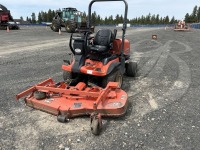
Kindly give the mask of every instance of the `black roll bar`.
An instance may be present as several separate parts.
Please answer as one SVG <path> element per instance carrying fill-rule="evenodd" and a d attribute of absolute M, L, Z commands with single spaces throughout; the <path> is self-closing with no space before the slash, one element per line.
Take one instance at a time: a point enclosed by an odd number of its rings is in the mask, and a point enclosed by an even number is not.
<path fill-rule="evenodd" d="M 126 31 L 127 25 L 127 21 L 128 7 L 128 2 L 127 4 L 126 0 L 92 0 L 89 5 L 88 12 L 88 19 L 87 28 L 90 29 L 91 27 L 91 10 L 93 3 L 97 2 L 101 2 L 116 1 L 120 1 L 124 2 L 125 6 L 124 20 L 123 25 L 122 32 L 123 30 L 122 37 L 122 44 L 121 55 L 125 54 L 123 53 L 124 51 L 124 43 Z"/>

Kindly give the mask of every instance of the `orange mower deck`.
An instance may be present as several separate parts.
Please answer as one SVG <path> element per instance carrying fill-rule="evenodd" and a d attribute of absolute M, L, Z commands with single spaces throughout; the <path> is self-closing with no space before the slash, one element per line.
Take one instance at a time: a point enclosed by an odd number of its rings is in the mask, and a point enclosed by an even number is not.
<path fill-rule="evenodd" d="M 190 28 L 184 29 L 186 28 L 177 28 L 173 30 L 176 31 L 190 31 Z"/>
<path fill-rule="evenodd" d="M 95 112 L 104 116 L 119 116 L 123 115 L 126 111 L 127 107 L 127 93 L 122 90 L 118 88 L 118 84 L 115 82 L 110 82 L 105 89 L 98 87 L 86 87 L 86 84 L 82 82 L 79 83 L 75 86 L 68 86 L 66 83 L 62 82 L 55 84 L 52 79 L 48 79 L 26 90 L 15 96 L 17 100 L 25 96 L 24 100 L 27 106 L 47 112 L 54 115 L 61 115 L 70 118 L 82 115 L 90 115 Z M 46 98 L 39 100 L 33 96 L 35 91 L 46 92 Z"/>

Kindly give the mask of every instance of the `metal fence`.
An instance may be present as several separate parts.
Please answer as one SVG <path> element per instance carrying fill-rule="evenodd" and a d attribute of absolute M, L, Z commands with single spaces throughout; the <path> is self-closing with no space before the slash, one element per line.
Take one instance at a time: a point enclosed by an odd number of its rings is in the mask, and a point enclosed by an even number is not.
<path fill-rule="evenodd" d="M 167 27 L 173 27 L 176 25 L 172 24 L 160 24 L 148 25 L 144 25 L 137 24 L 133 25 L 130 25 L 130 27 L 137 28 L 160 28 L 164 27 L 162 28 Z M 50 24 L 18 24 L 21 26 L 45 26 Z M 190 24 L 191 28 L 200 29 L 200 23 L 192 23 L 194 24 Z M 112 25 L 95 25 L 98 26 L 113 27 L 115 27 L 119 25 L 114 25 L 114 24 Z"/>
<path fill-rule="evenodd" d="M 191 27 L 196 29 L 200 29 L 200 23 L 195 23 L 191 24 Z"/>
<path fill-rule="evenodd" d="M 147 25 L 143 25 L 137 24 L 139 25 L 131 25 L 131 27 L 140 28 L 157 28 L 168 27 L 172 27 L 175 25 L 173 24 L 157 24 Z"/>

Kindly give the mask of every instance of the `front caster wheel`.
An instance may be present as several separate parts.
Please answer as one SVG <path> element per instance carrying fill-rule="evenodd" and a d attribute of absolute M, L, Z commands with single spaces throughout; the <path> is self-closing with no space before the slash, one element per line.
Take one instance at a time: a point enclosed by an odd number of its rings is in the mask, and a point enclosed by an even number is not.
<path fill-rule="evenodd" d="M 91 132 L 95 135 L 99 135 L 101 130 L 100 128 L 99 121 L 98 119 L 93 119 L 92 123 L 91 124 Z"/>
<path fill-rule="evenodd" d="M 68 120 L 67 117 L 63 115 L 58 115 L 57 117 L 57 121 L 63 123 L 64 123 L 68 122 L 69 118 Z"/>
<path fill-rule="evenodd" d="M 99 135 L 101 131 L 102 127 L 102 123 L 101 116 L 100 114 L 96 115 L 91 115 L 91 123 L 90 128 L 91 126 L 91 132 L 95 135 Z"/>

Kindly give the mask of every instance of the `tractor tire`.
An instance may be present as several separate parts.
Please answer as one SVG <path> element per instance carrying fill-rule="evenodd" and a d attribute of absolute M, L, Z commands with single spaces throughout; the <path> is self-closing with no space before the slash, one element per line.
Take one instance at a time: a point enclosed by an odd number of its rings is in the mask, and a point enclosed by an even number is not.
<path fill-rule="evenodd" d="M 131 77 L 135 77 L 137 73 L 137 63 L 135 62 L 130 62 L 126 64 L 126 75 Z"/>
<path fill-rule="evenodd" d="M 52 21 L 51 28 L 54 32 L 58 32 L 61 27 L 60 22 L 58 19 L 55 19 Z"/>
<path fill-rule="evenodd" d="M 67 22 L 65 26 L 67 32 L 70 33 L 75 33 L 76 29 L 76 22 L 72 20 L 71 20 Z"/>
<path fill-rule="evenodd" d="M 121 88 L 123 83 L 123 75 L 119 69 L 118 71 L 111 73 L 108 75 L 102 78 L 101 87 L 105 88 L 109 82 L 118 82 L 119 84 L 119 88 Z"/>

